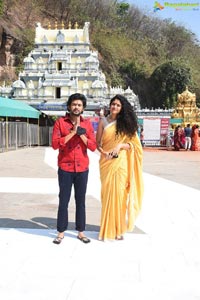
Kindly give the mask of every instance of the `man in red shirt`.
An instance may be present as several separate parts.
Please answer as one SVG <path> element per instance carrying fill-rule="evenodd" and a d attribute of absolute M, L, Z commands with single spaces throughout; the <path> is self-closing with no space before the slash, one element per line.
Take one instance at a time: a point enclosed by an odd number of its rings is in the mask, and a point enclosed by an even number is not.
<path fill-rule="evenodd" d="M 86 97 L 81 94 L 77 93 L 70 96 L 67 102 L 67 106 L 68 112 L 65 117 L 59 118 L 54 125 L 52 139 L 52 145 L 53 149 L 59 149 L 58 162 L 59 199 L 57 222 L 57 229 L 58 233 L 56 238 L 52 241 L 56 244 L 60 244 L 64 236 L 64 231 L 67 230 L 68 224 L 68 204 L 70 200 L 72 185 L 74 185 L 76 209 L 76 229 L 78 232 L 77 238 L 86 243 L 91 242 L 84 234 L 86 218 L 85 207 L 85 199 L 88 177 L 89 159 L 87 153 L 87 149 L 94 151 L 96 150 L 96 144 L 94 132 L 91 122 L 81 116 L 86 106 Z"/>

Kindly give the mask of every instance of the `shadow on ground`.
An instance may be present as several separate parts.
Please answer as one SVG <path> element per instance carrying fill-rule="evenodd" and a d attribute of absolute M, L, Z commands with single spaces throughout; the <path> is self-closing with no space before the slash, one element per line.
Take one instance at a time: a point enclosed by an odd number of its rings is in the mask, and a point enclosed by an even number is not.
<path fill-rule="evenodd" d="M 35 217 L 30 220 L 17 219 L 7 218 L 0 218 L 0 228 L 16 228 L 35 229 L 52 229 L 56 230 L 56 219 L 54 218 L 39 217 Z M 99 226 L 94 225 L 90 224 L 87 224 L 86 227 L 86 231 L 94 231 L 99 232 Z M 69 222 L 68 226 L 68 230 L 75 230 L 75 223 L 73 222 Z"/>
<path fill-rule="evenodd" d="M 0 218 L 0 228 L 4 228 L 11 229 L 11 228 L 16 229 L 51 229 L 56 231 L 56 219 L 54 218 L 40 217 L 36 217 L 29 220 L 16 219 L 8 218 Z M 99 226 L 91 224 L 87 224 L 86 227 L 86 231 L 92 231 L 99 232 L 100 228 Z M 144 234 L 146 233 L 136 226 L 135 227 L 132 233 L 137 234 Z M 73 222 L 69 222 L 68 226 L 68 230 L 75 230 L 75 223 Z"/>

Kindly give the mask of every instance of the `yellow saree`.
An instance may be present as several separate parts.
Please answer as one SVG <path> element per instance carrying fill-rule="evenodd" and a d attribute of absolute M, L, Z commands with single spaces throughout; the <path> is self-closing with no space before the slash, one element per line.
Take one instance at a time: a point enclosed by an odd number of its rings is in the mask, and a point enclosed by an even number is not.
<path fill-rule="evenodd" d="M 133 230 L 136 218 L 141 209 L 143 193 L 142 162 L 142 147 L 137 133 L 132 139 L 126 136 L 115 137 L 116 126 L 116 122 L 113 122 L 105 126 L 102 137 L 102 147 L 104 151 L 109 152 L 119 143 L 129 143 L 132 149 L 128 150 L 120 150 L 118 158 L 114 158 L 110 160 L 106 160 L 105 156 L 101 155 L 100 162 L 101 193 L 101 200 L 102 204 L 101 215 L 101 220 L 99 238 L 100 240 L 113 239 L 120 237 L 127 231 L 131 231 Z"/>

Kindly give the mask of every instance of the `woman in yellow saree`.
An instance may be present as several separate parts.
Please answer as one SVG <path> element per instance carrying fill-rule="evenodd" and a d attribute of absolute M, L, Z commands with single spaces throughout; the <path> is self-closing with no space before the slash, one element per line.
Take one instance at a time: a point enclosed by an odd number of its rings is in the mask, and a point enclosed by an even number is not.
<path fill-rule="evenodd" d="M 98 148 L 101 154 L 100 161 L 101 196 L 102 207 L 101 212 L 101 220 L 99 238 L 101 240 L 112 240 L 116 239 L 121 240 L 125 232 L 133 230 L 135 222 L 135 220 L 141 209 L 143 193 L 142 162 L 143 154 L 142 146 L 137 133 L 137 118 L 128 100 L 123 95 L 117 95 L 110 100 L 110 115 L 107 117 L 100 120 L 96 136 Z"/>

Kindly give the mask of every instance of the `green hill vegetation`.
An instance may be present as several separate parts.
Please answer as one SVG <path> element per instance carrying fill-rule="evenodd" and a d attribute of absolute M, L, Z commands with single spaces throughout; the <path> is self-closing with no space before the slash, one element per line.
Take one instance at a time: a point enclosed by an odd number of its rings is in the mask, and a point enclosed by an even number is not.
<path fill-rule="evenodd" d="M 196 93 L 198 106 L 200 106 L 200 45 L 194 34 L 182 26 L 175 24 L 172 20 L 168 19 L 164 21 L 146 14 L 141 11 L 136 7 L 125 2 L 110 0 L 27 0 L 23 2 L 16 0 L 0 0 L 1 25 L 9 28 L 9 32 L 15 37 L 18 47 L 15 47 L 16 63 L 16 67 L 18 71 L 23 67 L 22 61 L 24 57 L 34 46 L 34 42 L 35 22 L 40 22 L 43 27 L 47 27 L 49 22 L 53 25 L 56 20 L 60 25 L 63 20 L 66 28 L 70 20 L 73 26 L 76 21 L 81 28 L 85 21 L 90 22 L 90 35 L 91 47 L 98 50 L 101 68 L 106 76 L 108 85 L 126 87 L 130 86 L 139 97 L 142 107 L 154 108 L 161 107 L 171 108 L 175 104 L 177 97 L 177 93 L 181 93 L 187 85 L 192 93 Z"/>

